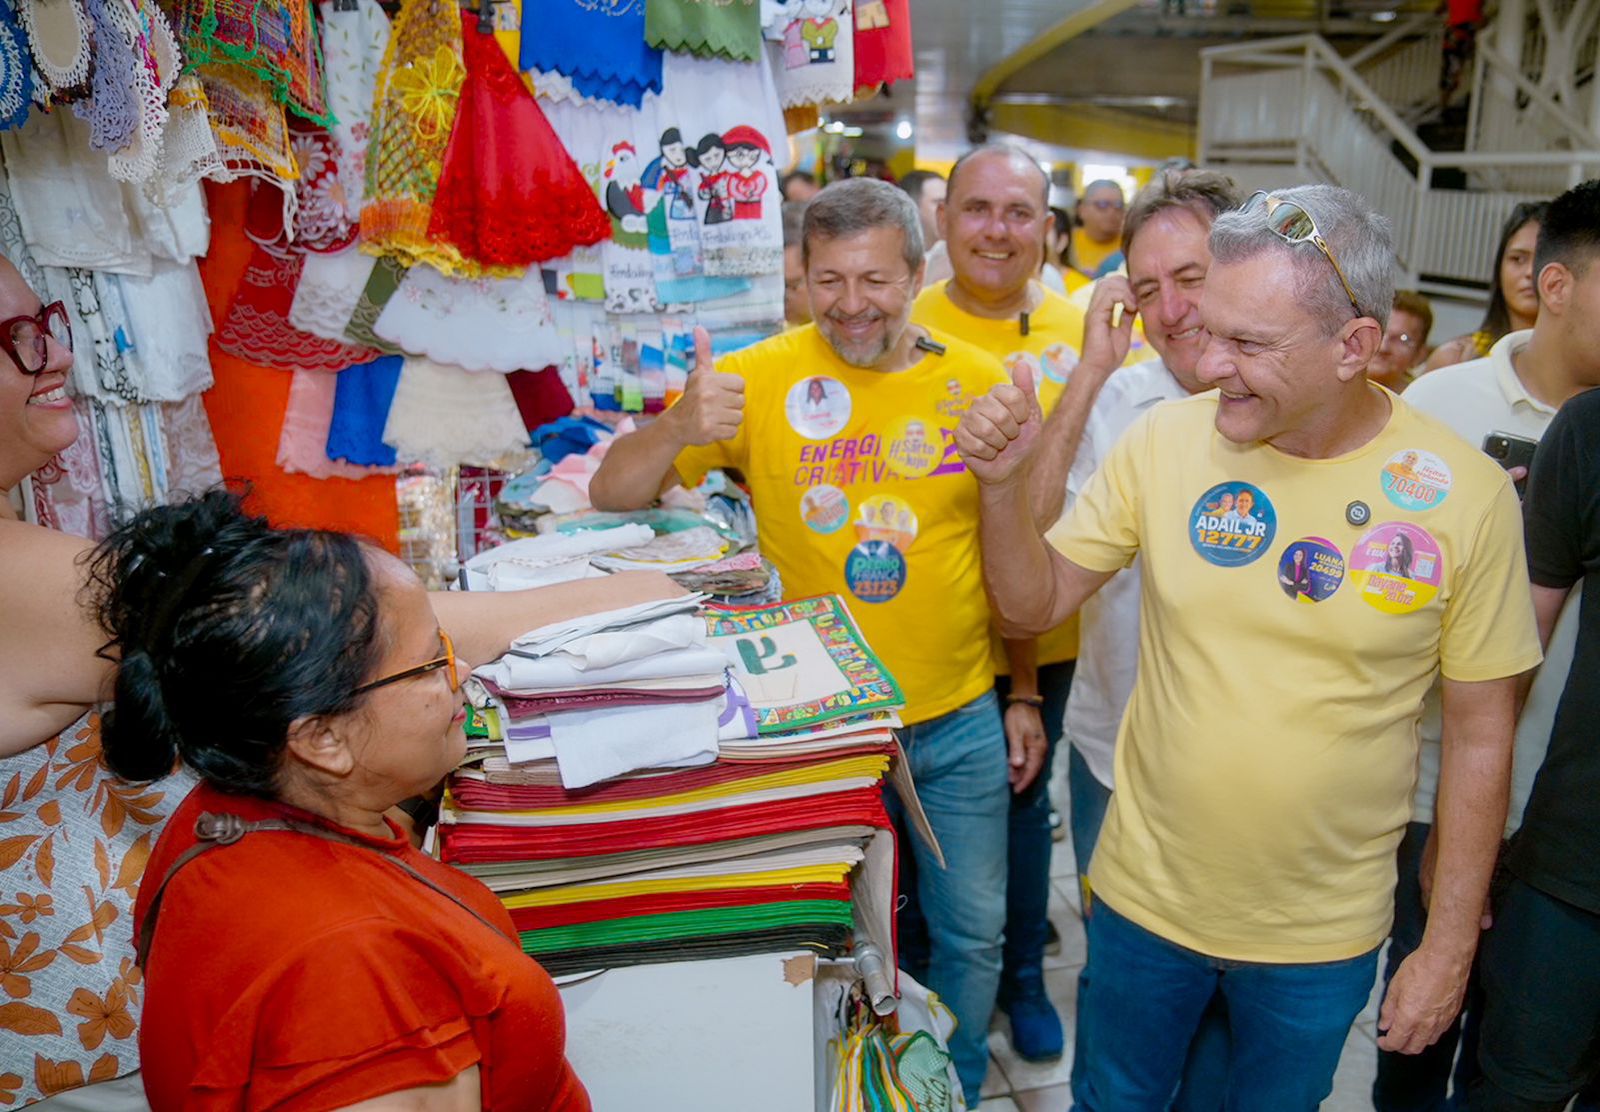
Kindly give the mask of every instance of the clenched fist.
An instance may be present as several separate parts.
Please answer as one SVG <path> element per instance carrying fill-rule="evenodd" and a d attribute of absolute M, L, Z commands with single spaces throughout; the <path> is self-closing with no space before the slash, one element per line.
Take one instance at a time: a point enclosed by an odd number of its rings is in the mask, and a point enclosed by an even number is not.
<path fill-rule="evenodd" d="M 684 395 L 668 413 L 678 440 L 685 446 L 703 446 L 729 439 L 735 435 L 741 425 L 745 403 L 745 384 L 739 376 L 717 372 L 714 367 L 709 335 L 703 327 L 694 329 L 696 358 L 695 369 L 688 377 Z"/>
<path fill-rule="evenodd" d="M 1032 368 L 1024 363 L 1018 367 L 1013 383 L 996 386 L 974 402 L 962 419 L 955 433 L 956 445 L 967 466 L 982 483 L 995 485 L 1019 476 L 1019 470 L 1032 454 L 1042 426 L 1042 415 L 1037 396 Z"/>

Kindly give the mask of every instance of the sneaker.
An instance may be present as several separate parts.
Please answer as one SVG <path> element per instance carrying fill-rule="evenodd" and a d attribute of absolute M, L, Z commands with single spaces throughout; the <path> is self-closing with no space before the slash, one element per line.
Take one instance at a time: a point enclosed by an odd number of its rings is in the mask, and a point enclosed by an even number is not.
<path fill-rule="evenodd" d="M 1061 1019 L 1040 987 L 1011 999 L 1006 1007 L 1011 1023 L 1011 1042 L 1014 1050 L 1022 1060 L 1035 1063 L 1051 1061 L 1061 1058 L 1064 1047 L 1064 1035 Z"/>
<path fill-rule="evenodd" d="M 1053 921 L 1046 919 L 1046 938 L 1044 946 L 1044 953 L 1051 956 L 1059 955 L 1061 951 L 1062 941 L 1059 931 Z"/>
<path fill-rule="evenodd" d="M 1051 807 L 1048 820 L 1051 832 L 1051 840 L 1055 843 L 1063 842 L 1067 839 L 1068 833 L 1065 823 L 1060 812 Z"/>

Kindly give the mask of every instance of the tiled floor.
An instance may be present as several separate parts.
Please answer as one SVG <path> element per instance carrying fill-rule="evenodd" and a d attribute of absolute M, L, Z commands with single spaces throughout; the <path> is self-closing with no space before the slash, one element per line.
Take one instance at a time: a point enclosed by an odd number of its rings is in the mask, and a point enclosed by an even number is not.
<path fill-rule="evenodd" d="M 1066 1112 L 1071 1103 L 1068 1084 L 1072 1063 L 1072 1031 L 1078 974 L 1086 958 L 1085 936 L 1078 912 L 1077 888 L 1070 845 L 1057 842 L 1054 853 L 1050 915 L 1062 938 L 1060 953 L 1045 958 L 1047 992 L 1066 1025 L 1066 1052 L 1058 1062 L 1043 1064 L 1024 1063 L 1011 1049 L 1008 1022 L 1002 1015 L 995 1019 L 989 1038 L 991 1061 L 979 1112 Z M 1379 1001 L 1375 987 L 1374 997 L 1351 1030 L 1335 1079 L 1333 1093 L 1323 1105 L 1324 1112 L 1371 1112 L 1370 1090 L 1376 1067 L 1375 1018 Z"/>

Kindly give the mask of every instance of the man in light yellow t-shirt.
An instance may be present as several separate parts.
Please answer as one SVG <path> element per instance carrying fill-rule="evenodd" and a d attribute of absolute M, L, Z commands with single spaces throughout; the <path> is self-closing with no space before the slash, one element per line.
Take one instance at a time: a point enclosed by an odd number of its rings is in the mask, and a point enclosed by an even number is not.
<path fill-rule="evenodd" d="M 1084 332 L 1084 313 L 1037 281 L 1050 214 L 1047 203 L 1049 180 L 1034 160 L 1018 147 L 995 143 L 970 151 L 953 165 L 938 217 L 954 276 L 925 288 L 913 308 L 913 321 L 971 342 L 998 358 L 1010 374 L 1024 365 L 1034 372 L 1043 407 L 1054 407 L 1080 358 Z M 1048 785 L 1055 748 L 1060 738 L 1078 649 L 1078 623 L 1075 616 L 1033 642 L 1012 642 L 1006 653 L 997 634 L 991 642 L 1007 735 L 1043 734 L 1047 755 L 1039 778 L 1011 801 L 1005 946 L 999 1005 L 1010 1015 L 1012 1048 L 1027 1061 L 1047 1061 L 1061 1056 L 1064 1046 L 1063 1026 L 1045 990 L 1042 965 L 1047 937 L 1052 847 Z"/>
<path fill-rule="evenodd" d="M 1445 726 L 1433 899 L 1425 940 L 1395 975 L 1379 1016 L 1381 1048 L 1420 1053 L 1449 1025 L 1463 998 L 1507 803 L 1516 677 L 1539 662 L 1516 500 L 1506 476 L 1477 450 L 1365 378 L 1391 302 L 1394 262 L 1387 223 L 1347 191 L 1319 185 L 1258 196 L 1215 221 L 1201 314 L 1210 337 L 1196 374 L 1219 391 L 1157 406 L 1128 430 L 1045 543 L 1027 505 L 1026 473 L 1040 418 L 1028 391 L 1005 385 L 972 406 L 956 437 L 981 483 L 986 577 L 1007 630 L 1048 628 L 1139 555 L 1143 565 L 1138 674 L 1116 747 L 1114 792 L 1090 872 L 1097 903 L 1089 921 L 1089 1048 L 1079 1108 L 1165 1110 L 1205 1003 L 1221 991 L 1232 1030 L 1227 1105 L 1242 1109 L 1314 1109 L 1327 1094 L 1350 1024 L 1367 999 L 1392 914 L 1395 851 L 1409 815 L 1422 696 L 1442 673 Z"/>
<path fill-rule="evenodd" d="M 1008 748 L 994 694 L 987 633 L 990 624 L 977 537 L 977 483 L 954 450 L 954 429 L 971 402 L 1007 380 L 997 360 L 958 339 L 910 323 L 912 303 L 921 283 L 923 260 L 916 206 L 901 190 L 874 179 L 851 179 L 830 185 L 807 205 L 802 231 L 806 286 L 816 320 L 711 363 L 708 338 L 698 334 L 696 366 L 681 402 L 652 424 L 615 442 L 590 487 L 595 506 L 606 510 L 647 506 L 667 485 L 698 481 L 710 467 L 738 467 L 751 487 L 762 550 L 778 567 L 787 597 L 837 593 L 846 599 L 863 632 L 906 692 L 903 739 L 917 789 L 948 862 L 942 869 L 918 839 L 903 847 L 918 857 L 918 895 L 930 938 L 925 981 L 951 1007 L 960 1024 L 950 1043 L 969 1106 L 976 1107 L 988 1061 L 987 1031 L 1000 975 L 1008 798 L 1037 776 L 1044 744 Z"/>

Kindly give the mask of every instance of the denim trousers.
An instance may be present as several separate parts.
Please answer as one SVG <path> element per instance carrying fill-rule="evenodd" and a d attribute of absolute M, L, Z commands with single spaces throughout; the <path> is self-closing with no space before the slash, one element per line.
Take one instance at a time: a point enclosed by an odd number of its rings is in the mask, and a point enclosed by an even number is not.
<path fill-rule="evenodd" d="M 1213 958 L 1182 947 L 1138 926 L 1098 897 L 1088 921 L 1088 996 L 1080 1009 L 1088 1029 L 1082 1093 L 1075 1096 L 1082 1112 L 1166 1112 L 1179 1085 L 1192 1042 L 1215 995 L 1224 999 L 1229 1030 L 1229 1051 L 1223 1107 L 1232 1112 L 1313 1112 L 1328 1094 L 1351 1024 L 1368 999 L 1376 972 L 1378 949 L 1342 961 L 1296 964 L 1254 963 Z"/>
<path fill-rule="evenodd" d="M 975 1108 L 988 1064 L 987 1036 L 1000 978 L 1006 903 L 1006 857 L 1010 796 L 1006 742 L 994 692 L 990 692 L 941 717 L 903 728 L 900 733 L 918 795 L 944 855 L 946 866 L 941 868 L 926 845 L 913 834 L 901 841 L 901 856 L 915 858 L 915 898 L 926 926 L 926 969 L 902 960 L 910 972 L 941 997 L 959 1022 L 949 1046 L 969 1105 Z M 891 787 L 884 788 L 891 817 L 902 818 L 902 808 Z"/>
<path fill-rule="evenodd" d="M 1037 680 L 1043 702 L 1040 711 L 1047 742 L 1046 758 L 1037 776 L 1026 789 L 1011 796 L 1009 810 L 1007 903 L 1000 998 L 1002 1002 L 1020 995 L 1043 992 L 1043 956 L 1048 933 L 1048 908 L 1053 841 L 1050 820 L 1051 805 L 1048 789 L 1055 754 L 1063 732 L 1065 711 L 1076 661 L 1069 661 L 1039 666 Z M 996 678 L 996 690 L 1002 701 L 1011 688 L 1009 676 Z"/>

